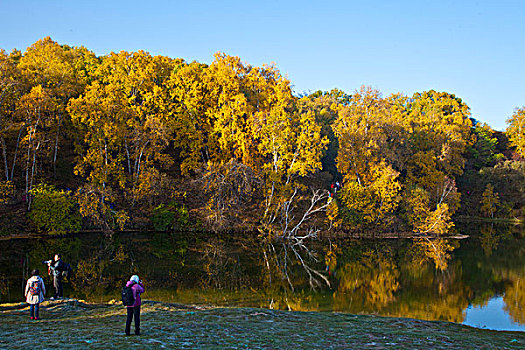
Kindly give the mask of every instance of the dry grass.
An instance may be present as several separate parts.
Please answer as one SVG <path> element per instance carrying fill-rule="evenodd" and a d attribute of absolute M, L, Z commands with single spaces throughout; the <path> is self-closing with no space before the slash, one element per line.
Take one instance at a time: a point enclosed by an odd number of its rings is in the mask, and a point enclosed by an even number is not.
<path fill-rule="evenodd" d="M 499 332 L 472 328 L 452 323 L 334 313 L 304 312 L 292 312 L 247 308 L 204 308 L 175 304 L 146 301 L 142 308 L 142 336 L 124 336 L 125 309 L 118 304 L 89 304 L 74 300 L 43 302 L 40 321 L 30 321 L 27 304 L 0 305 L 0 349 L 89 348 L 106 348 L 127 349 L 132 345 L 140 348 L 265 349 L 360 349 L 364 348 L 387 349 L 525 349 L 525 332 Z"/>

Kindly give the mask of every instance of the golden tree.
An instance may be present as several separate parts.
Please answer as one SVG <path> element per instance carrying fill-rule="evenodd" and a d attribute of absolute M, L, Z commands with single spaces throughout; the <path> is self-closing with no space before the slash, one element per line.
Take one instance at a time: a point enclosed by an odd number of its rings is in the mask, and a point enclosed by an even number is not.
<path fill-rule="evenodd" d="M 24 125 L 19 114 L 16 113 L 16 104 L 24 90 L 20 77 L 20 73 L 17 66 L 17 62 L 21 55 L 19 51 L 13 51 L 10 55 L 0 48 L 0 146 L 2 151 L 3 165 L 5 173 L 5 181 L 12 181 L 17 156 L 20 137 L 24 129 Z M 16 142 L 11 166 L 9 165 L 8 154 L 8 146 L 6 140 L 12 131 L 18 129 L 18 138 Z"/>
<path fill-rule="evenodd" d="M 157 186 L 152 180 L 162 180 L 155 168 L 170 165 L 172 161 L 166 150 L 172 138 L 173 128 L 170 116 L 166 111 L 164 82 L 168 79 L 174 64 L 173 60 L 160 56 L 153 57 L 147 53 L 140 51 L 135 53 L 121 52 L 105 56 L 94 74 L 97 78 L 86 89 L 84 94 L 78 98 L 70 100 L 68 108 L 74 122 L 83 136 L 82 142 L 78 145 L 82 155 L 79 159 L 75 169 L 76 174 L 86 177 L 89 183 L 100 187 L 91 193 L 99 194 L 101 203 L 105 202 L 107 192 L 115 191 L 119 189 L 130 196 L 132 203 L 143 198 L 148 189 Z M 121 212 L 117 219 L 126 218 L 126 214 Z"/>
<path fill-rule="evenodd" d="M 22 97 L 19 102 L 17 110 L 21 115 L 24 120 L 24 124 L 27 131 L 26 135 L 22 138 L 21 142 L 25 149 L 25 165 L 24 169 L 25 177 L 25 190 L 27 194 L 28 209 L 30 208 L 31 200 L 30 192 L 33 188 L 35 176 L 38 174 L 38 166 L 37 162 L 41 159 L 43 155 L 47 155 L 51 153 L 50 142 L 50 135 L 46 127 L 53 119 L 57 108 L 56 101 L 39 85 L 32 88 L 30 92 Z"/>
<path fill-rule="evenodd" d="M 181 159 L 180 168 L 183 175 L 201 168 L 211 159 L 210 154 L 214 154 L 217 147 L 217 143 L 212 134 L 213 120 L 205 114 L 213 103 L 204 84 L 205 65 L 195 62 L 188 64 L 178 61 L 165 84 L 167 91 L 165 99 L 165 110 L 174 128 L 173 141 Z"/>
<path fill-rule="evenodd" d="M 22 80 L 25 85 L 32 87 L 40 86 L 50 98 L 54 100 L 55 108 L 46 125 L 54 136 L 50 163 L 52 163 L 54 177 L 56 173 L 56 166 L 58 151 L 60 147 L 61 134 L 63 133 L 62 125 L 69 119 L 65 112 L 65 108 L 70 98 L 78 96 L 82 92 L 86 85 L 88 77 L 86 71 L 87 67 L 96 65 L 95 55 L 84 48 L 71 48 L 67 46 L 61 46 L 47 36 L 31 45 L 20 59 L 18 66 Z M 92 62 L 89 64 L 85 61 Z"/>
<path fill-rule="evenodd" d="M 516 151 L 523 157 L 525 157 L 525 107 L 517 108 L 512 116 L 507 120 L 508 126 L 506 132 L 511 143 L 515 148 L 516 146 Z"/>
<path fill-rule="evenodd" d="M 489 182 L 486 187 L 482 195 L 481 203 L 481 212 L 484 214 L 490 216 L 492 219 L 500 203 L 499 200 L 499 194 L 496 192 L 494 192 L 494 187 Z"/>
<path fill-rule="evenodd" d="M 403 140 L 407 131 L 406 118 L 404 118 L 404 99 L 399 96 L 394 95 L 386 99 L 381 96 L 378 90 L 362 87 L 360 91 L 356 91 L 347 104 L 340 107 L 338 117 L 333 126 L 333 130 L 339 142 L 339 151 L 337 157 L 337 169 L 342 173 L 344 182 L 341 196 L 344 206 L 357 216 L 357 222 L 372 223 L 386 223 L 399 204 L 398 196 L 401 186 L 398 181 L 399 171 L 395 169 L 401 169 L 406 161 L 407 152 Z"/>

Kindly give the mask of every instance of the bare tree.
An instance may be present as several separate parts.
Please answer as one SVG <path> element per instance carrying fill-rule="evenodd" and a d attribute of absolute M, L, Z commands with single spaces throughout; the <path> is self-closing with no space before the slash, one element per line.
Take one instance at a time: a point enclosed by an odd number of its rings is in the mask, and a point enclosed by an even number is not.
<path fill-rule="evenodd" d="M 296 259 L 307 274 L 310 287 L 314 289 L 324 284 L 330 286 L 330 282 L 326 276 L 321 271 L 311 267 L 311 262 L 318 264 L 319 260 L 315 252 L 308 246 L 308 242 L 318 238 L 318 234 L 321 230 L 318 226 L 310 224 L 310 220 L 317 214 L 325 211 L 331 201 L 328 191 L 324 190 L 313 190 L 306 205 L 302 205 L 302 211 L 297 203 L 298 201 L 298 189 L 296 188 L 287 200 L 272 211 L 272 215 L 267 216 L 268 221 L 264 226 L 263 234 L 266 229 L 272 234 L 265 233 L 267 249 L 264 253 L 265 263 L 270 272 L 270 260 L 274 261 L 283 277 L 286 279 L 291 289 L 295 290 L 289 275 L 289 263 Z"/>
<path fill-rule="evenodd" d="M 220 165 L 209 163 L 201 180 L 203 185 L 204 191 L 208 195 L 207 212 L 207 218 L 210 226 L 216 229 L 221 229 L 227 224 L 231 224 L 235 216 L 239 209 L 248 204 L 257 191 L 260 180 L 250 167 L 237 161 L 232 159 L 230 162 Z"/>

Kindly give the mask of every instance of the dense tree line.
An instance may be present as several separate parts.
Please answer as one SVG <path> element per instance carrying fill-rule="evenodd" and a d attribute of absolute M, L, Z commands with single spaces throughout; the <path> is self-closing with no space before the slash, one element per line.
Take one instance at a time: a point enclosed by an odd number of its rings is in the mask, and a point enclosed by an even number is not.
<path fill-rule="evenodd" d="M 497 133 L 472 118 L 468 106 L 452 93 L 427 91 L 408 96 L 397 94 L 383 97 L 379 91 L 364 87 L 350 94 L 335 90 L 297 97 L 292 92 L 291 83 L 273 66 L 255 67 L 220 52 L 210 65 L 139 52 L 112 53 L 99 57 L 84 47 L 69 47 L 44 37 L 24 51 L 0 52 L 0 141 L 3 173 L 0 185 L 5 230 L 27 216 L 34 229 L 55 232 L 85 228 L 109 229 L 138 228 L 172 229 L 200 225 L 204 228 L 258 231 L 268 236 L 300 236 L 299 232 L 313 233 L 320 227 L 341 230 L 411 231 L 421 234 L 445 234 L 453 227 L 453 214 L 509 218 L 523 216 L 524 161 L 524 108 L 518 109 L 509 119 L 507 133 Z M 306 228 L 308 219 L 317 229 Z"/>

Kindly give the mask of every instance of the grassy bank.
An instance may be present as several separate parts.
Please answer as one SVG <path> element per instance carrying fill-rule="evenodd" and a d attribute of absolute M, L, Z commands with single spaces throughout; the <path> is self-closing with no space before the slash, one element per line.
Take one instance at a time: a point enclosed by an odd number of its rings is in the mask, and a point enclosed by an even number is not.
<path fill-rule="evenodd" d="M 143 348 L 174 348 L 283 349 L 287 348 L 320 349 L 359 349 L 363 348 L 386 349 L 521 349 L 525 348 L 525 332 L 501 332 L 482 330 L 447 322 L 433 322 L 408 319 L 334 313 L 292 312 L 247 308 L 198 308 L 190 306 L 152 302 L 145 302 L 142 308 L 142 335 L 124 337 L 125 309 L 120 305 L 87 304 L 74 300 L 43 302 L 40 321 L 29 320 L 27 305 L 17 304 L 0 306 L 0 348 L 19 349 L 36 348 L 107 348 L 126 349 L 132 346 Z"/>

